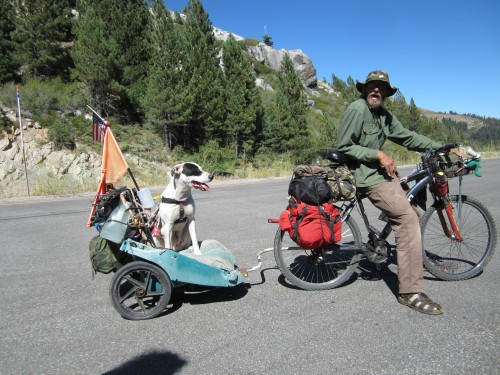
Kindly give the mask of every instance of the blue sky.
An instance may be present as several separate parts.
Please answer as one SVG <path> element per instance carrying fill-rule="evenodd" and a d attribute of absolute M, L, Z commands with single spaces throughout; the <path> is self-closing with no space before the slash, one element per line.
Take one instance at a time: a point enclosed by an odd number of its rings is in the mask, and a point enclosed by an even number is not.
<path fill-rule="evenodd" d="M 213 25 L 246 38 L 255 38 L 261 40 L 266 31 L 271 37 L 276 49 L 300 49 L 311 58 L 316 69 L 318 78 L 332 82 L 332 73 L 345 81 L 350 75 L 355 80 L 364 81 L 369 71 L 377 69 L 387 70 L 393 85 L 399 87 L 408 102 L 413 98 L 417 106 L 436 111 L 466 113 L 472 113 L 482 116 L 500 118 L 500 98 L 496 89 L 500 86 L 500 1 L 496 0 L 421 0 L 417 1 L 387 0 L 382 2 L 322 0 L 213 0 L 202 0 L 203 5 Z M 164 0 L 168 9 L 180 11 L 187 4 L 188 0 Z"/>

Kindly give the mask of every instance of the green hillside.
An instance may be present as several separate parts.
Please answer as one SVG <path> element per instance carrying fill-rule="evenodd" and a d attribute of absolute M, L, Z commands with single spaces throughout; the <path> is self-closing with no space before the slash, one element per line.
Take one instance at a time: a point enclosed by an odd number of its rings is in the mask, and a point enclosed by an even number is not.
<path fill-rule="evenodd" d="M 319 96 L 307 95 L 290 59 L 286 55 L 279 71 L 275 71 L 251 58 L 245 51 L 248 46 L 259 42 L 252 39 L 237 42 L 233 37 L 224 42 L 213 37 L 211 20 L 200 0 L 189 0 L 184 17 L 177 14 L 171 15 L 162 1 L 120 0 L 82 0 L 74 1 L 54 0 L 49 2 L 31 1 L 5 1 L 1 3 L 0 82 L 0 125 L 3 138 L 12 132 L 13 124 L 7 113 L 16 107 L 15 86 L 20 85 L 23 117 L 28 117 L 47 130 L 47 139 L 64 149 L 91 148 L 98 152 L 100 145 L 92 143 L 90 121 L 78 113 L 88 113 L 87 104 L 110 121 L 123 151 L 141 155 L 145 159 L 165 163 L 188 159 L 202 163 L 208 169 L 215 172 L 227 172 L 244 177 L 251 171 L 278 168 L 286 170 L 298 162 L 316 161 L 326 148 L 335 147 L 337 129 L 343 110 L 357 95 L 353 79 L 349 76 L 345 81 L 333 75 L 331 81 L 318 86 Z M 498 148 L 500 141 L 500 121 L 469 114 L 466 118 L 478 120 L 471 126 L 455 116 L 430 116 L 428 112 L 417 107 L 418 97 L 409 101 L 399 92 L 385 104 L 409 128 L 446 143 L 455 142 L 482 148 Z M 393 156 L 403 163 L 413 157 L 395 145 L 387 144 Z M 255 86 L 256 77 L 264 79 L 274 90 L 264 90 Z"/>

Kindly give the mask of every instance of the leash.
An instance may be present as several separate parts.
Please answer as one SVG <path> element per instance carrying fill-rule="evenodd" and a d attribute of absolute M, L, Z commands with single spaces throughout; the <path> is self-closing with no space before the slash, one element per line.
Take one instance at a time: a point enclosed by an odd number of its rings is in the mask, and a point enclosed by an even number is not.
<path fill-rule="evenodd" d="M 274 250 L 274 247 L 270 247 L 272 248 L 267 248 L 261 251 L 257 254 L 257 265 L 251 268 L 238 268 L 238 269 L 243 275 L 243 276 L 247 277 L 249 272 L 252 272 L 258 270 L 262 267 L 262 262 L 261 255 L 264 253 L 266 253 Z"/>

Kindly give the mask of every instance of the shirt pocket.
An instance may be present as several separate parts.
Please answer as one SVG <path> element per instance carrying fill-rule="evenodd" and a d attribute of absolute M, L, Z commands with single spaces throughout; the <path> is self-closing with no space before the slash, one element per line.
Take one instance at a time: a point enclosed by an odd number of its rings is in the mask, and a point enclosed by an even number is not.
<path fill-rule="evenodd" d="M 379 130 L 379 128 L 375 123 L 371 123 L 371 122 L 369 123 L 364 123 L 363 126 L 363 132 L 367 135 L 369 135 L 378 134 Z"/>
<path fill-rule="evenodd" d="M 363 135 L 361 140 L 362 146 L 371 148 L 378 149 L 379 145 L 379 134 L 380 130 L 378 126 L 374 123 L 364 123 L 363 126 L 362 131 Z"/>

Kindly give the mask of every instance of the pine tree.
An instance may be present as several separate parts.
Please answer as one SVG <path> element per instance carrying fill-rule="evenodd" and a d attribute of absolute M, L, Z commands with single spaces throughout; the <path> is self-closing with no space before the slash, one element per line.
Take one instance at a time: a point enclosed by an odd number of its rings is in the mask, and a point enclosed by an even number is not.
<path fill-rule="evenodd" d="M 223 58 L 225 82 L 226 109 L 227 113 L 225 131 L 228 139 L 228 143 L 234 146 L 236 151 L 236 155 L 240 156 L 251 150 L 256 136 L 256 131 L 260 126 L 262 115 L 262 109 L 260 93 L 255 84 L 255 78 L 253 74 L 251 65 L 248 59 L 244 54 L 240 46 L 231 34 L 224 46 L 223 53 Z"/>
<path fill-rule="evenodd" d="M 405 127 L 411 130 L 415 130 L 412 123 L 409 107 L 403 94 L 398 90 L 394 96 L 390 98 L 386 98 L 383 105 L 386 109 L 392 112 Z"/>
<path fill-rule="evenodd" d="M 220 139 L 224 137 L 224 105 L 222 73 L 219 64 L 219 49 L 212 31 L 212 25 L 208 15 L 199 0 L 189 0 L 186 10 L 187 17 L 185 22 L 186 34 L 186 41 L 189 48 L 182 66 L 190 75 L 190 80 L 188 86 L 189 92 L 188 103 L 191 107 L 190 120 L 186 130 L 186 147 L 197 149 L 202 141 L 208 138 Z"/>
<path fill-rule="evenodd" d="M 272 149 L 278 152 L 283 152 L 289 150 L 293 150 L 298 156 L 307 146 L 307 137 L 308 133 L 307 124 L 307 111 L 308 113 L 307 99 L 301 81 L 294 68 L 293 62 L 287 54 L 285 54 L 278 75 L 278 83 L 276 89 L 276 95 L 272 109 L 273 113 L 268 115 L 264 130 L 265 144 Z"/>
<path fill-rule="evenodd" d="M 337 143 L 337 132 L 338 128 L 337 124 L 339 120 L 335 118 L 329 113 L 325 113 L 320 119 L 318 130 L 318 134 L 317 145 L 319 145 L 319 148 L 324 149 L 335 148 Z"/>
<path fill-rule="evenodd" d="M 418 132 L 420 132 L 421 126 L 421 114 L 413 99 L 414 98 L 411 98 L 409 107 L 408 108 L 409 114 L 408 118 L 408 122 L 406 125 L 409 129 Z"/>
<path fill-rule="evenodd" d="M 183 66 L 186 54 L 186 45 L 184 35 L 174 23 L 162 0 L 154 0 L 152 9 L 151 36 L 153 48 L 153 55 L 144 105 L 148 122 L 154 126 L 163 136 L 168 149 L 173 149 L 183 138 L 185 125 L 188 121 L 190 112 L 186 100 L 188 81 L 189 76 Z"/>
<path fill-rule="evenodd" d="M 267 34 L 266 33 L 263 37 L 263 40 L 264 44 L 269 45 L 267 46 L 273 47 L 274 44 L 272 40 L 272 37 Z"/>
<path fill-rule="evenodd" d="M 14 46 L 12 41 L 11 34 L 15 29 L 13 21 L 14 14 L 14 10 L 10 1 L 1 0 L 0 5 L 0 13 L 2 16 L 0 19 L 0 83 L 3 83 L 13 79 L 15 66 L 13 62 L 12 53 L 13 55 Z"/>
<path fill-rule="evenodd" d="M 116 103 L 120 112 L 127 120 L 136 119 L 140 116 L 141 109 L 139 103 L 146 90 L 146 79 L 152 51 L 149 36 L 149 30 L 150 14 L 147 2 L 143 0 L 93 0 L 91 2 L 106 25 L 110 37 L 116 43 L 117 49 L 118 69 L 116 73 L 116 82 L 120 85 L 114 88 L 118 95 Z"/>
<path fill-rule="evenodd" d="M 357 90 L 353 79 L 350 75 L 347 79 L 347 82 L 345 82 L 334 74 L 332 76 L 332 86 L 335 91 L 340 93 L 346 104 L 348 104 L 359 98 L 360 94 Z"/>
<path fill-rule="evenodd" d="M 75 66 L 73 73 L 73 77 L 86 85 L 91 99 L 91 105 L 97 110 L 104 115 L 108 115 L 116 113 L 116 99 L 121 91 L 120 85 L 117 79 L 120 65 L 118 46 L 115 40 L 111 37 L 108 26 L 100 16 L 91 0 L 79 0 L 77 5 L 80 15 L 75 25 L 75 38 L 72 50 L 72 56 Z"/>
<path fill-rule="evenodd" d="M 79 0 L 76 5 L 80 14 L 75 26 L 75 40 L 72 54 L 75 64 L 74 77 L 86 83 L 90 89 L 92 100 L 95 106 L 103 108 L 108 115 L 114 114 L 120 116 L 122 121 L 127 122 L 139 119 L 142 113 L 141 101 L 145 94 L 146 88 L 146 80 L 151 54 L 151 48 L 149 38 L 149 26 L 150 18 L 148 4 L 143 0 Z"/>
<path fill-rule="evenodd" d="M 68 50 L 63 43 L 68 41 L 71 27 L 70 4 L 67 0 L 40 1 L 36 0 L 14 0 L 15 10 L 15 29 L 12 33 L 12 38 L 15 43 L 15 50 L 13 54 L 16 63 L 23 67 L 23 74 L 27 77 L 49 77 L 62 76 L 67 78 L 71 64 Z"/>

